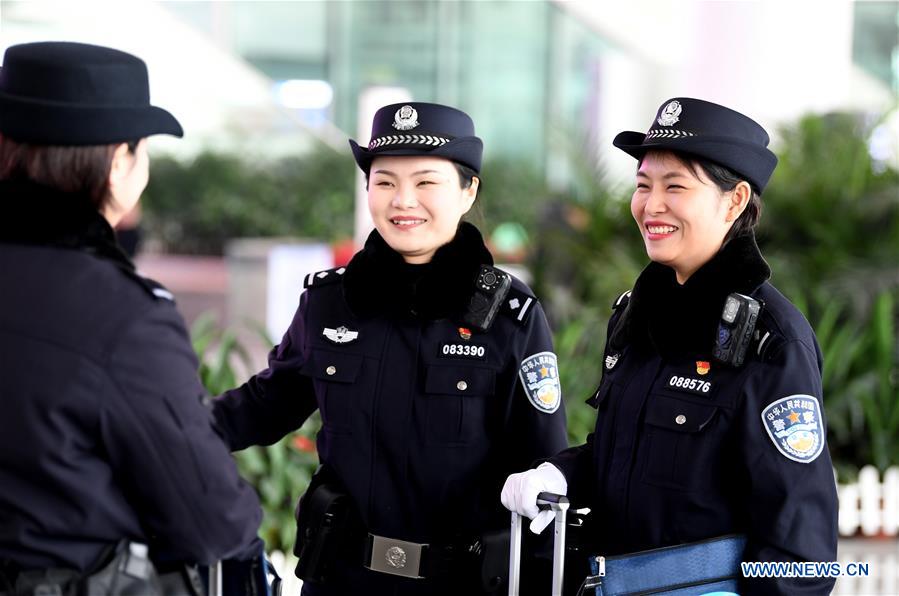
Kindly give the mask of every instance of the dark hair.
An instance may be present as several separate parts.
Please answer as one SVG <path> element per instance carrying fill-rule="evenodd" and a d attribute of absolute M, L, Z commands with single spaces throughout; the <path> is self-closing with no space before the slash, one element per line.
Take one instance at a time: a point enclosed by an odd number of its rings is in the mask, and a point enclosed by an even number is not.
<path fill-rule="evenodd" d="M 733 224 L 723 240 L 724 245 L 733 238 L 753 232 L 760 218 L 762 209 L 761 196 L 753 184 L 749 182 L 743 177 L 728 168 L 709 160 L 692 155 L 675 151 L 665 150 L 657 152 L 670 154 L 693 173 L 698 178 L 700 169 L 710 181 L 716 185 L 721 192 L 730 192 L 741 182 L 745 181 L 750 186 L 751 194 L 744 211 Z M 637 166 L 642 165 L 645 154 Z"/>
<path fill-rule="evenodd" d="M 26 179 L 68 193 L 80 193 L 88 196 L 93 206 L 100 212 L 110 200 L 108 184 L 113 155 L 118 144 L 86 146 L 63 146 L 35 145 L 17 142 L 0 135 L 0 180 L 17 179 Z M 139 141 L 128 141 L 127 145 L 130 153 L 134 154 Z"/>
<path fill-rule="evenodd" d="M 473 182 L 473 178 L 477 177 L 479 180 L 479 189 L 480 187 L 480 176 L 473 169 L 454 161 L 452 162 L 455 167 L 459 177 L 460 185 L 463 190 L 470 188 Z"/>

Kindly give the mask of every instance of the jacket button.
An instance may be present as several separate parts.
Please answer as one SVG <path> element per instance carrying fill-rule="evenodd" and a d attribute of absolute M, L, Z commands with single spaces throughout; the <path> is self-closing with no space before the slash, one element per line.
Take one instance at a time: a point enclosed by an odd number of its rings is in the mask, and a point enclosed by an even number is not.
<path fill-rule="evenodd" d="M 332 365 L 326 368 L 325 372 L 330 376 L 330 375 L 334 375 L 337 371 L 336 367 Z"/>
<path fill-rule="evenodd" d="M 461 391 L 465 391 L 466 390 L 468 386 L 466 381 L 462 380 L 460 380 L 456 385 L 457 389 Z"/>
<path fill-rule="evenodd" d="M 687 419 L 683 414 L 679 415 L 675 418 L 675 422 L 679 425 L 681 425 L 685 424 Z"/>

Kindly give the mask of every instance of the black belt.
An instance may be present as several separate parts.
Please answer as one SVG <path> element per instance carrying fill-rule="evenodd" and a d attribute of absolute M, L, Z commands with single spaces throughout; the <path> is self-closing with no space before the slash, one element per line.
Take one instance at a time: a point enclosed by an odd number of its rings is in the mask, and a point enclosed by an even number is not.
<path fill-rule="evenodd" d="M 463 542 L 455 544 L 423 544 L 380 536 L 368 533 L 366 538 L 363 563 L 365 567 L 373 571 L 415 579 L 432 578 L 446 576 L 456 573 L 463 569 L 474 565 L 480 552 L 480 541 L 474 539 L 467 543 Z"/>

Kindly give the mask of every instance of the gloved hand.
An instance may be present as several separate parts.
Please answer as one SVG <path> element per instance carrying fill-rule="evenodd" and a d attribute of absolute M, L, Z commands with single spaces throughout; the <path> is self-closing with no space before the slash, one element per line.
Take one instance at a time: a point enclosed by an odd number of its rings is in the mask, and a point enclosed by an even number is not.
<path fill-rule="evenodd" d="M 567 495 L 567 482 L 561 471 L 553 465 L 547 462 L 542 464 L 535 469 L 528 470 L 524 472 L 510 475 L 505 482 L 501 494 L 502 504 L 508 509 L 532 519 L 529 529 L 536 534 L 541 533 L 550 523 L 554 517 L 554 513 L 550 510 L 539 511 L 536 502 L 539 492 L 549 492 L 561 495 Z"/>

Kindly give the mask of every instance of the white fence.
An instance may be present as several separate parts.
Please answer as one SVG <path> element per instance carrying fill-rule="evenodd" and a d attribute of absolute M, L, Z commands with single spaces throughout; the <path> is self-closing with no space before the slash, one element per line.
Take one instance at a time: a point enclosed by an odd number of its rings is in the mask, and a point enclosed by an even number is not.
<path fill-rule="evenodd" d="M 885 473 L 881 482 L 878 470 L 872 466 L 866 466 L 860 470 L 857 483 L 848 484 L 838 484 L 839 508 L 839 531 L 841 536 L 853 536 L 860 532 L 864 536 L 899 536 L 899 467 L 891 467 Z"/>

